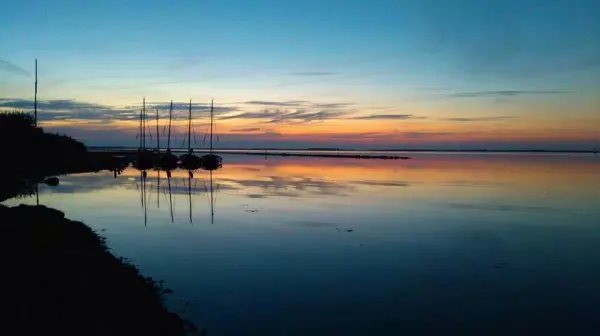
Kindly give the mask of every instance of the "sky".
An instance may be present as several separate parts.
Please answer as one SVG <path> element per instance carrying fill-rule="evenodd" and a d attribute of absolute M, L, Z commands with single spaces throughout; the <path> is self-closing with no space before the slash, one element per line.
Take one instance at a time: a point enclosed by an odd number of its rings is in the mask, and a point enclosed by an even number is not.
<path fill-rule="evenodd" d="M 302 0 L 89 1 L 69 0 L 11 0 L 0 3 L 0 111 L 32 111 L 34 91 L 34 59 L 38 59 L 39 88 L 38 95 L 40 125 L 49 131 L 68 134 L 93 146 L 136 146 L 140 108 L 144 97 L 153 133 L 158 110 L 161 137 L 165 128 L 170 100 L 175 102 L 174 143 L 182 145 L 189 105 L 191 99 L 195 146 L 204 147 L 211 98 L 215 105 L 217 147 L 257 147 L 304 148 L 309 147 L 463 149 L 591 149 L 600 146 L 600 19 L 600 0 L 454 0 Z"/>

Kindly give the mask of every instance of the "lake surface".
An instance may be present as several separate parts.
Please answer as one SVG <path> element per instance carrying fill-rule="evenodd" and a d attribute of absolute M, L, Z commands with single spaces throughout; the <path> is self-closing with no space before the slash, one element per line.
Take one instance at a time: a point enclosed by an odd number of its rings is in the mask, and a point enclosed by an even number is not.
<path fill-rule="evenodd" d="M 411 153 L 412 160 L 394 161 L 336 159 L 224 156 L 224 168 L 213 172 L 197 171 L 191 180 L 186 171 L 175 171 L 169 180 L 163 172 L 150 171 L 144 184 L 138 171 L 129 168 L 116 178 L 109 172 L 63 176 L 58 187 L 40 186 L 39 203 L 64 211 L 69 219 L 82 221 L 105 235 L 112 250 L 140 267 L 143 274 L 163 280 L 175 292 L 169 296 L 169 305 L 207 330 L 209 335 L 417 335 L 429 334 L 518 335 L 544 334 L 595 335 L 600 334 L 600 158 L 588 155 L 524 155 Z M 35 204 L 35 197 L 7 200 L 4 205 Z"/>

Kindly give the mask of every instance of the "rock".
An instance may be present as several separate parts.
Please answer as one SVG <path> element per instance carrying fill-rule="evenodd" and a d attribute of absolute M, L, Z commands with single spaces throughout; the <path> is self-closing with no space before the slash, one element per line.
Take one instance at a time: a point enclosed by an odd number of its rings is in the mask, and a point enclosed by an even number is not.
<path fill-rule="evenodd" d="M 59 184 L 59 179 L 56 177 L 51 177 L 44 180 L 44 183 L 50 186 L 58 186 Z"/>

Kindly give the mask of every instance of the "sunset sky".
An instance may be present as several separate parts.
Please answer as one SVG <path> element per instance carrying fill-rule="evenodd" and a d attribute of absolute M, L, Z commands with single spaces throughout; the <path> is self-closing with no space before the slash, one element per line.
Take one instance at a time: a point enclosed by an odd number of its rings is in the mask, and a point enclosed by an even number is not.
<path fill-rule="evenodd" d="M 69 134 L 90 145 L 135 146 L 140 106 L 145 96 L 154 129 L 155 108 L 159 109 L 162 132 L 170 100 L 175 101 L 177 134 L 183 134 L 188 101 L 192 100 L 197 146 L 201 146 L 208 118 L 207 107 L 214 98 L 220 147 L 295 147 L 396 148 L 591 149 L 600 145 L 600 1 L 594 0 L 507 0 L 501 1 L 449 0 L 253 0 L 138 1 L 22 0 L 0 4 L 0 110 L 30 111 L 33 105 L 34 59 L 39 61 L 39 119 L 46 130 Z"/>

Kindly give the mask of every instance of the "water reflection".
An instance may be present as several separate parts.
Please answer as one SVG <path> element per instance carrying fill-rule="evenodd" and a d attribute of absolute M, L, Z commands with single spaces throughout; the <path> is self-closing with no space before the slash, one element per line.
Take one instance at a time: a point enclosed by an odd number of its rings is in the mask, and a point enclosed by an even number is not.
<path fill-rule="evenodd" d="M 161 196 L 168 200 L 168 209 L 172 224 L 175 220 L 173 194 L 178 195 L 185 195 L 187 198 L 187 212 L 189 223 L 194 224 L 193 213 L 195 198 L 203 193 L 207 195 L 210 211 L 211 224 L 214 220 L 216 201 L 216 194 L 220 188 L 220 184 L 214 182 L 213 170 L 208 170 L 208 181 L 196 177 L 188 170 L 164 171 L 160 170 L 156 170 L 155 178 L 149 177 L 140 172 L 138 178 L 134 179 L 136 187 L 140 195 L 140 202 L 144 220 L 144 225 L 147 226 L 149 204 L 153 203 L 153 197 L 156 197 L 156 209 L 160 209 L 160 202 Z M 161 186 L 162 174 L 166 172 L 166 185 Z M 94 175 L 85 175 L 90 181 L 94 181 Z M 128 183 L 121 186 L 127 187 Z M 127 171 L 125 175 L 129 175 Z M 202 189 L 199 185 L 203 185 Z"/>
<path fill-rule="evenodd" d="M 337 159 L 230 157 L 227 166 L 215 171 L 196 171 L 193 177 L 185 170 L 149 172 L 145 178 L 132 168 L 125 169 L 115 179 L 113 172 L 64 176 L 57 187 L 39 186 L 41 201 L 104 232 L 114 252 L 132 259 L 145 274 L 165 280 L 175 291 L 174 308 L 180 308 L 182 297 L 189 301 L 187 315 L 216 334 L 237 335 L 246 333 L 291 335 L 334 334 L 392 335 L 403 334 L 442 334 L 451 330 L 459 334 L 488 334 L 490 323 L 499 328 L 497 334 L 512 335 L 524 331 L 514 326 L 553 326 L 576 325 L 586 331 L 600 313 L 600 286 L 596 281 L 600 273 L 599 230 L 600 162 L 597 157 L 556 157 L 492 155 L 414 155 L 413 160 L 381 162 Z M 5 202 L 9 204 L 35 202 L 34 196 Z"/>

